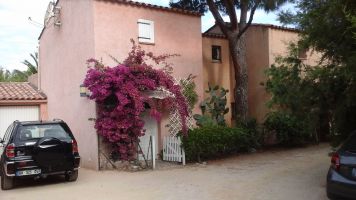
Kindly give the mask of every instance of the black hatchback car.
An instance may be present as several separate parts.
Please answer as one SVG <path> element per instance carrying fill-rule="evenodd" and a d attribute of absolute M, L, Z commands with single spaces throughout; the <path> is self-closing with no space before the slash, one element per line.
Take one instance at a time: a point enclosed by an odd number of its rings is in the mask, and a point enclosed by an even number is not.
<path fill-rule="evenodd" d="M 327 177 L 327 194 L 330 199 L 346 198 L 351 199 L 356 199 L 356 132 L 354 132 L 346 141 L 336 153 L 332 153 L 331 164 Z"/>
<path fill-rule="evenodd" d="M 13 188 L 14 184 L 14 180 L 22 178 L 32 178 L 36 179 L 41 178 L 45 178 L 50 175 L 64 175 L 66 181 L 76 181 L 78 177 L 78 171 L 80 160 L 77 143 L 71 131 L 65 122 L 61 120 L 55 120 L 44 122 L 40 121 L 30 122 L 22 122 L 16 121 L 11 124 L 7 130 L 3 138 L 0 142 L 0 164 L 1 188 L 5 190 Z"/>

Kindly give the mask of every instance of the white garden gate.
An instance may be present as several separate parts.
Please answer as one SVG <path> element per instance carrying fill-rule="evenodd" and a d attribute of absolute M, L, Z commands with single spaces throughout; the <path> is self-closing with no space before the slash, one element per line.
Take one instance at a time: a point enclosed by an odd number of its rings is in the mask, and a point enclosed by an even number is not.
<path fill-rule="evenodd" d="M 182 147 L 182 143 L 180 137 L 172 136 L 165 136 L 163 142 L 163 160 L 168 161 L 178 162 L 182 162 L 183 165 L 185 165 L 185 153 L 183 148 Z"/>
<path fill-rule="evenodd" d="M 185 165 L 185 152 L 183 146 L 182 148 L 182 143 L 181 138 L 176 136 L 182 129 L 182 122 L 178 111 L 176 108 L 172 107 L 170 111 L 169 120 L 169 124 L 167 125 L 169 133 L 169 136 L 165 136 L 163 142 L 163 160 L 167 161 L 178 162 L 182 162 L 183 165 Z M 192 112 L 186 119 L 186 123 L 188 127 L 188 129 L 192 129 L 194 126 L 194 120 L 192 116 Z M 192 82 L 194 78 L 190 77 L 186 79 L 177 79 L 174 81 L 178 84 L 188 84 Z M 189 103 L 192 99 L 186 99 Z"/>

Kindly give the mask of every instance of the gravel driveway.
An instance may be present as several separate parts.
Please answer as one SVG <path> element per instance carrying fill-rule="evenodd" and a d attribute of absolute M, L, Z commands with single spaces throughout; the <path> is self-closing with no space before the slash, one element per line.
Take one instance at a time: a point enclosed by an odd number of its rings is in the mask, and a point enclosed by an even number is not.
<path fill-rule="evenodd" d="M 299 200 L 303 199 L 310 200 L 326 200 L 325 189 L 326 174 L 329 164 L 328 152 L 330 148 L 326 143 L 322 145 L 299 149 L 287 150 L 271 150 L 266 152 L 243 155 L 216 161 L 211 161 L 206 165 L 191 164 L 184 167 L 166 168 L 153 171 L 135 172 L 137 173 L 111 171 L 99 172 L 81 169 L 78 181 L 73 183 L 65 183 L 61 178 L 55 177 L 39 181 L 22 181 L 18 187 L 9 191 L 0 191 L 0 200 L 20 199 L 32 200 L 74 200 L 78 199 L 93 200 L 108 200 L 112 199 L 119 200 L 144 200 L 148 199 L 157 200 L 172 200 L 177 199 L 182 200 L 215 200 L 219 199 L 264 200 Z"/>

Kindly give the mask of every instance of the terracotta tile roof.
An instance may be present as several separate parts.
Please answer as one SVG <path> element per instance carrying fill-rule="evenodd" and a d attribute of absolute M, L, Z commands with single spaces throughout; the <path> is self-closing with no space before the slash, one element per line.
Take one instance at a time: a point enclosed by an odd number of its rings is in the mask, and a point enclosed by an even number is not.
<path fill-rule="evenodd" d="M 198 12 L 180 9 L 176 8 L 172 8 L 163 6 L 160 6 L 152 4 L 139 2 L 128 0 L 95 0 L 98 1 L 103 1 L 115 3 L 125 4 L 138 7 L 144 7 L 146 8 L 160 10 L 165 11 L 178 13 L 188 15 L 202 17 L 200 16 L 204 15 Z M 38 38 L 39 41 L 45 29 L 45 27 L 43 27 L 41 32 Z M 59 2 L 59 0 L 57 0 L 55 4 L 56 6 Z"/>
<path fill-rule="evenodd" d="M 276 25 L 270 24 L 269 24 L 253 23 L 252 26 L 258 26 L 267 27 L 272 29 L 276 29 L 295 32 L 300 32 L 300 30 L 296 28 L 294 28 L 283 26 Z"/>
<path fill-rule="evenodd" d="M 184 14 L 188 15 L 199 16 L 199 17 L 203 15 L 202 14 L 198 12 L 186 10 L 181 9 L 173 8 L 162 6 L 155 5 L 147 3 L 138 2 L 129 0 L 96 0 L 99 1 L 106 1 L 116 3 L 126 4 L 139 7 L 145 7 L 147 8 L 159 10 L 172 12 Z"/>
<path fill-rule="evenodd" d="M 3 100 L 45 100 L 47 99 L 46 95 L 41 92 L 37 91 L 37 89 L 36 89 L 27 82 L 12 82 L 10 83 L 0 82 L 0 101 Z"/>
<path fill-rule="evenodd" d="M 269 24 L 254 23 L 250 25 L 252 26 L 250 27 L 264 27 L 274 29 L 282 30 L 286 31 L 290 31 L 298 33 L 301 32 L 299 29 L 287 27 L 275 25 Z M 220 38 L 226 38 L 226 36 L 222 33 L 211 33 L 210 31 L 216 27 L 217 26 L 216 24 L 214 25 L 202 34 L 203 36 L 203 37 Z"/>

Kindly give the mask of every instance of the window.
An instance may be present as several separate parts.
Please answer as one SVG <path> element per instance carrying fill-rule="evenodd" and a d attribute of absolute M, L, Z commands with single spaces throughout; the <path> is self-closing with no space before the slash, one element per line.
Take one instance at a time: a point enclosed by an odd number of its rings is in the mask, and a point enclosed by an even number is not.
<path fill-rule="evenodd" d="M 343 144 L 343 149 L 346 151 L 353 153 L 356 153 L 356 133 L 352 133 L 354 134 L 349 138 L 348 139 L 344 145 Z"/>
<path fill-rule="evenodd" d="M 19 141 L 37 140 L 45 137 L 51 137 L 59 139 L 71 139 L 71 138 L 67 132 L 63 129 L 61 125 L 57 124 L 50 124 L 48 125 L 30 125 L 22 126 L 18 132 L 17 131 L 16 140 Z"/>
<path fill-rule="evenodd" d="M 219 46 L 213 45 L 212 48 L 212 61 L 215 62 L 221 62 L 221 46 Z"/>
<path fill-rule="evenodd" d="M 299 59 L 304 60 L 308 59 L 307 58 L 307 53 L 308 49 L 298 49 L 298 55 Z"/>
<path fill-rule="evenodd" d="M 141 44 L 142 43 L 154 44 L 154 22 L 152 21 L 141 19 L 139 19 L 138 22 L 138 40 Z"/>
<path fill-rule="evenodd" d="M 8 140 L 10 139 L 11 133 L 13 129 L 14 125 L 12 124 L 8 127 L 7 131 L 6 131 L 3 139 L 5 144 L 7 144 Z"/>

